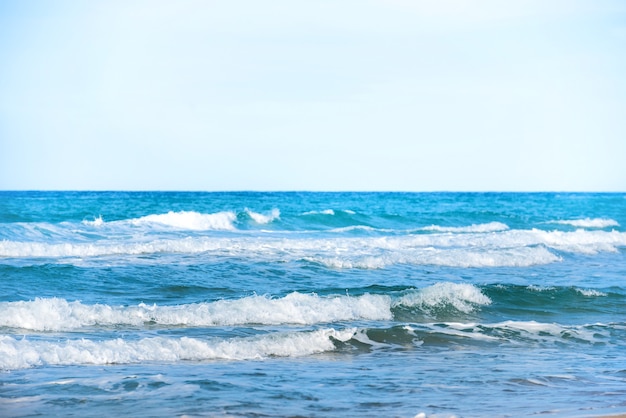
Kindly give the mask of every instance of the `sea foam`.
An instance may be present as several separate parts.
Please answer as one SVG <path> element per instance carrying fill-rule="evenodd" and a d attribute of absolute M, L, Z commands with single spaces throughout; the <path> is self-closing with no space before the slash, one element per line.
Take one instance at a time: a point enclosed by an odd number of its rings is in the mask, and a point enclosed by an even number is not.
<path fill-rule="evenodd" d="M 0 302 L 0 327 L 41 331 L 69 331 L 87 327 L 143 326 L 148 323 L 154 326 L 188 326 L 203 327 L 249 325 L 309 325 L 358 320 L 393 320 L 392 309 L 399 306 L 412 307 L 428 312 L 433 308 L 449 305 L 462 312 L 470 312 L 481 306 L 490 304 L 491 300 L 472 284 L 442 282 L 417 290 L 413 290 L 397 297 L 387 295 L 367 294 L 356 296 L 341 295 L 321 297 L 315 294 L 291 293 L 279 298 L 255 295 L 238 299 L 167 306 L 141 304 L 134 306 L 114 306 L 103 304 L 84 304 L 79 301 L 70 301 L 60 298 L 39 298 L 29 301 Z"/>
<path fill-rule="evenodd" d="M 272 325 L 287 324 L 314 324 L 363 319 L 388 320 L 392 318 L 390 297 L 385 295 L 375 295 L 322 297 L 294 292 L 276 299 L 265 296 L 252 296 L 234 300 L 221 300 L 209 303 L 201 303 L 170 306 L 163 306 L 140 304 L 136 306 L 112 306 L 99 304 L 89 305 L 76 301 L 71 302 L 60 298 L 39 298 L 33 301 L 0 302 L 0 327 L 7 327 L 43 331 L 67 331 L 92 326 L 113 326 L 124 325 L 141 326 L 147 323 L 171 326 L 228 326 L 254 324 Z"/>
<path fill-rule="evenodd" d="M 459 233 L 482 233 L 503 231 L 509 229 L 508 225 L 504 224 L 500 222 L 491 222 L 487 223 L 481 224 L 476 224 L 468 226 L 454 227 L 449 227 L 436 225 L 432 225 L 427 227 L 421 228 L 421 230 L 428 231 L 446 232 Z"/>
<path fill-rule="evenodd" d="M 77 257 L 83 258 L 112 255 L 129 256 L 158 253 L 175 253 L 202 254 L 203 258 L 232 256 L 261 261 L 299 262 L 304 261 L 321 264 L 331 268 L 356 268 L 375 269 L 399 264 L 468 267 L 528 266 L 546 264 L 561 260 L 560 252 L 591 254 L 602 252 L 617 252 L 618 248 L 626 246 L 626 233 L 617 231 L 588 230 L 580 229 L 573 231 L 550 231 L 532 229 L 528 230 L 505 230 L 497 232 L 481 233 L 472 232 L 452 233 L 416 234 L 386 237 L 377 236 L 310 238 L 296 234 L 288 236 L 267 235 L 254 237 L 237 233 L 217 236 L 209 236 L 191 233 L 184 237 L 155 239 L 152 235 L 140 234 L 136 236 L 114 235 L 109 238 L 89 241 L 75 239 L 59 242 L 0 240 L 0 257 L 37 257 L 52 258 Z M 217 229 L 219 224 L 211 224 Z"/>
<path fill-rule="evenodd" d="M 545 323 L 534 321 L 515 321 L 510 320 L 497 323 L 467 323 L 449 322 L 417 324 L 412 324 L 406 327 L 420 340 L 427 336 L 436 335 L 443 337 L 461 337 L 469 341 L 503 343 L 516 345 L 532 343 L 551 346 L 575 343 L 592 344 L 600 343 L 605 344 L 611 337 L 611 326 L 603 324 L 567 325 L 552 323 Z"/>
<path fill-rule="evenodd" d="M 199 231 L 206 230 L 235 230 L 233 222 L 237 219 L 235 213 L 230 211 L 226 211 L 210 214 L 204 214 L 192 211 L 183 211 L 175 212 L 171 211 L 165 214 L 154 214 L 131 220 L 129 222 L 134 225 L 157 224 L 180 229 L 193 230 Z"/>
<path fill-rule="evenodd" d="M 613 219 L 601 218 L 583 218 L 585 219 L 563 220 L 558 220 L 550 222 L 556 224 L 568 225 L 581 228 L 597 228 L 618 227 L 619 223 Z"/>
<path fill-rule="evenodd" d="M 412 291 L 406 294 L 394 301 L 394 306 L 399 306 L 418 307 L 425 311 L 430 312 L 433 308 L 451 306 L 457 310 L 466 313 L 474 311 L 477 307 L 491 304 L 492 302 L 490 298 L 483 294 L 479 288 L 471 284 L 442 282 L 433 285 L 420 290 Z"/>
<path fill-rule="evenodd" d="M 62 341 L 32 340 L 26 337 L 18 339 L 8 336 L 0 336 L 0 370 L 20 369 L 44 365 L 94 365 L 138 363 L 149 361 L 163 362 L 221 360 L 240 360 L 261 359 L 274 356 L 285 357 L 298 357 L 335 350 L 334 340 L 347 342 L 354 334 L 357 329 L 346 329 L 338 330 L 329 328 L 311 331 L 275 333 L 252 337 L 240 338 L 203 340 L 189 337 L 174 338 L 164 337 L 143 338 L 138 340 L 125 340 L 121 338 L 96 341 L 84 339 L 70 339 Z"/>
<path fill-rule="evenodd" d="M 258 224 L 267 224 L 275 220 L 280 218 L 280 210 L 275 208 L 271 210 L 269 214 L 263 214 L 256 212 L 254 212 L 246 208 L 245 212 Z"/>

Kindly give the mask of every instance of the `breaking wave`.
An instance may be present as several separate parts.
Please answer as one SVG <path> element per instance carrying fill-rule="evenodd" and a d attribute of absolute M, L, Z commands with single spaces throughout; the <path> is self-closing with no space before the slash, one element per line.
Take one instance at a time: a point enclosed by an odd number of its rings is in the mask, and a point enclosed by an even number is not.
<path fill-rule="evenodd" d="M 169 337 L 154 337 L 135 340 L 115 339 L 96 341 L 84 339 L 69 339 L 62 341 L 32 340 L 28 338 L 16 338 L 9 336 L 0 336 L 0 370 L 19 369 L 47 365 L 94 365 L 138 363 L 154 361 L 161 362 L 222 360 L 248 360 L 272 357 L 300 357 L 335 350 L 335 341 L 347 341 L 355 334 L 355 329 L 338 330 L 331 328 L 311 331 L 276 333 L 252 337 L 204 340 L 190 337 L 173 338 Z"/>
<path fill-rule="evenodd" d="M 615 252 L 626 245 L 626 233 L 617 231 L 579 230 L 568 232 L 533 230 L 507 230 L 493 233 L 425 234 L 379 237 L 375 236 L 355 237 L 308 238 L 296 235 L 279 237 L 270 234 L 260 237 L 244 236 L 187 236 L 179 238 L 156 238 L 146 235 L 135 237 L 114 237 L 88 241 L 68 241 L 55 242 L 0 240 L 0 257 L 25 258 L 83 258 L 114 255 L 136 256 L 141 254 L 174 253 L 200 254 L 204 257 L 216 257 L 233 256 L 266 261 L 297 262 L 303 261 L 316 263 L 332 268 L 356 268 L 375 269 L 397 264 L 472 267 L 525 266 L 546 264 L 561 260 L 560 252 L 584 254 L 596 254 L 600 252 Z"/>
<path fill-rule="evenodd" d="M 315 294 L 305 294 L 294 292 L 280 298 L 273 298 L 266 296 L 251 296 L 239 299 L 169 306 L 163 306 L 140 304 L 136 306 L 114 306 L 98 304 L 91 305 L 59 298 L 38 298 L 32 301 L 0 302 L 0 327 L 41 331 L 70 331 L 86 327 L 103 326 L 108 327 L 121 326 L 142 326 L 146 324 L 165 326 L 192 326 L 201 327 L 251 325 L 309 325 L 358 320 L 390 320 L 394 318 L 394 309 L 398 307 L 414 308 L 429 313 L 432 308 L 446 306 L 462 313 L 469 313 L 478 307 L 490 304 L 491 300 L 475 285 L 459 283 L 439 283 L 420 289 L 410 290 L 395 296 L 368 293 L 360 296 L 332 296 L 322 297 Z"/>

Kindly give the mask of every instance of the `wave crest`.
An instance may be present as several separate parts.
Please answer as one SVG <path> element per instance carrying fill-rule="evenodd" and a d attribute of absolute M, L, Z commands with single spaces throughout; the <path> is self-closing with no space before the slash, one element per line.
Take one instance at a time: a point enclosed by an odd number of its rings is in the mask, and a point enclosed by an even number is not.
<path fill-rule="evenodd" d="M 201 231 L 204 230 L 235 230 L 234 221 L 237 219 L 235 213 L 227 211 L 210 214 L 204 214 L 193 211 L 183 211 L 175 212 L 171 211 L 165 214 L 154 214 L 131 220 L 129 222 L 134 225 L 157 224 L 180 229 Z"/>
<path fill-rule="evenodd" d="M 268 214 L 263 214 L 252 211 L 246 208 L 245 211 L 249 217 L 253 220 L 258 224 L 266 224 L 270 223 L 275 220 L 280 218 L 280 210 L 276 208 L 272 209 Z"/>
<path fill-rule="evenodd" d="M 335 341 L 346 341 L 353 337 L 355 329 L 338 330 L 330 328 L 312 331 L 277 333 L 253 337 L 211 340 L 204 340 L 187 337 L 175 338 L 159 337 L 145 338 L 134 341 L 119 339 L 101 341 L 85 340 L 48 341 L 30 340 L 26 338 L 18 339 L 8 336 L 0 336 L 0 370 L 11 370 L 43 365 L 83 365 L 128 364 L 148 361 L 171 362 L 188 360 L 201 361 L 221 359 L 230 360 L 260 359 L 274 356 L 283 357 L 300 357 L 335 350 Z"/>
<path fill-rule="evenodd" d="M 0 302 L 0 327 L 5 327 L 43 331 L 67 331 L 92 326 L 113 326 L 124 325 L 141 326 L 146 323 L 151 323 L 164 326 L 228 326 L 257 324 L 270 325 L 293 324 L 305 325 L 362 319 L 379 320 L 388 320 L 392 318 L 389 296 L 367 294 L 356 297 L 345 296 L 325 297 L 294 292 L 283 297 L 275 299 L 265 296 L 252 296 L 234 300 L 221 300 L 216 302 L 166 306 L 140 304 L 136 306 L 85 305 L 78 301 L 71 302 L 58 298 L 38 298 L 33 301 Z"/>
<path fill-rule="evenodd" d="M 618 222 L 612 219 L 604 218 L 583 218 L 585 219 L 563 220 L 558 220 L 549 222 L 555 224 L 568 225 L 581 228 L 598 228 L 600 229 L 610 227 L 616 227 L 620 226 Z"/>
<path fill-rule="evenodd" d="M 471 284 L 441 282 L 420 290 L 412 291 L 404 295 L 394 302 L 394 306 L 414 307 L 418 308 L 430 314 L 434 308 L 444 308 L 450 306 L 459 311 L 465 313 L 473 312 L 477 307 L 491 304 L 492 302 L 490 298 L 482 293 L 480 289 Z"/>

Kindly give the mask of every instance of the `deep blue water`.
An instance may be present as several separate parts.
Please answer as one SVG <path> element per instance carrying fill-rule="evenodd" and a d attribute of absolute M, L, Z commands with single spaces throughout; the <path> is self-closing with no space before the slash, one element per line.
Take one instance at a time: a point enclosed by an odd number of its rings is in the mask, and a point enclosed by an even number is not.
<path fill-rule="evenodd" d="M 626 412 L 626 193 L 279 193 L 85 192 L 0 192 L 0 416 L 112 416 L 363 416 L 432 417 L 515 416 L 596 416 Z"/>

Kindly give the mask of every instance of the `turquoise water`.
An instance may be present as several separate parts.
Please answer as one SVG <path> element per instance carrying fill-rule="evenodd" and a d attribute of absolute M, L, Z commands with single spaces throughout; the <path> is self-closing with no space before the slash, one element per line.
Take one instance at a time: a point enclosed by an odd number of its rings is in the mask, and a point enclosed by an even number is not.
<path fill-rule="evenodd" d="M 593 416 L 626 412 L 626 194 L 556 193 L 334 193 L 0 192 L 0 416 L 109 416 L 123 412 L 135 416 L 386 416 L 409 417 L 532 416 Z"/>

